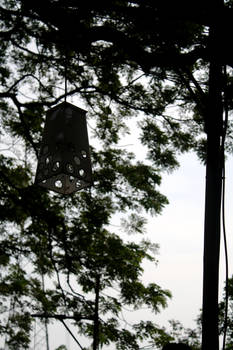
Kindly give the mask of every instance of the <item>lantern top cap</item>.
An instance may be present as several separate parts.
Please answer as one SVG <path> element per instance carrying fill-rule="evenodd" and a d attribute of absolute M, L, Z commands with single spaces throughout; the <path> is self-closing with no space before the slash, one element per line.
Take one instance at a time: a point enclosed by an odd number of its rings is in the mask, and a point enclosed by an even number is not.
<path fill-rule="evenodd" d="M 57 110 L 58 109 L 69 107 L 70 108 L 77 111 L 77 112 L 85 114 L 87 113 L 87 111 L 70 103 L 66 101 L 65 101 L 61 103 L 57 105 L 56 105 L 48 110 L 48 112 L 53 112 Z"/>

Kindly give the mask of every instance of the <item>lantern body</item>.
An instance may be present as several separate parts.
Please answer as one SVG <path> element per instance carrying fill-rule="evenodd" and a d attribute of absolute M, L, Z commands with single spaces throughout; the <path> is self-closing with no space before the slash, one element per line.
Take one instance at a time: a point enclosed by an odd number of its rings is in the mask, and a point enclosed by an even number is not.
<path fill-rule="evenodd" d="M 64 102 L 47 111 L 44 132 L 42 140 L 37 169 L 35 183 L 50 190 L 64 194 L 68 194 L 92 185 L 92 177 L 88 138 L 85 111 L 67 102 Z"/>

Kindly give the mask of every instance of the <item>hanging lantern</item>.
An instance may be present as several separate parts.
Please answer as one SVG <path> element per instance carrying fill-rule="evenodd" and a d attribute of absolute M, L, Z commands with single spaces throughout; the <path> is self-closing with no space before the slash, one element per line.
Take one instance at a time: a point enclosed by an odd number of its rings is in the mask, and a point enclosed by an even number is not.
<path fill-rule="evenodd" d="M 47 111 L 44 132 L 42 140 L 37 169 L 35 180 L 35 184 L 39 185 L 53 191 L 64 194 L 68 194 L 92 185 L 92 177 L 88 138 L 85 111 L 67 102 L 64 102 Z"/>

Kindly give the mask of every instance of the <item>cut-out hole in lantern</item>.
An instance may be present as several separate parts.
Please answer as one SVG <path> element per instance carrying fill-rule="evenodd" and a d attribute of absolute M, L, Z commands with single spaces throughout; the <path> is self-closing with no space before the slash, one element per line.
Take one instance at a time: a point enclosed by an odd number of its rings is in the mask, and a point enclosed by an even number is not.
<path fill-rule="evenodd" d="M 85 173 L 84 169 L 80 169 L 79 171 L 79 175 L 82 177 L 84 177 L 86 173 Z"/>
<path fill-rule="evenodd" d="M 65 114 L 66 116 L 66 120 L 69 121 L 72 119 L 72 110 L 70 108 L 66 108 Z"/>
<path fill-rule="evenodd" d="M 87 152 L 84 150 L 81 151 L 82 158 L 85 158 L 83 159 L 87 158 Z"/>
<path fill-rule="evenodd" d="M 48 165 L 50 162 L 50 161 L 49 157 L 46 157 L 45 163 Z"/>
<path fill-rule="evenodd" d="M 54 111 L 51 116 L 50 119 L 52 121 L 53 121 L 57 118 L 58 114 L 58 111 Z"/>
<path fill-rule="evenodd" d="M 73 183 L 75 179 L 73 176 L 70 176 L 69 179 L 71 183 Z"/>
<path fill-rule="evenodd" d="M 60 180 L 56 180 L 55 183 L 55 187 L 60 189 L 61 188 L 63 187 L 62 181 Z"/>
<path fill-rule="evenodd" d="M 81 181 L 76 181 L 76 188 L 80 188 L 82 185 Z"/>
<path fill-rule="evenodd" d="M 58 161 L 56 162 L 55 162 L 52 169 L 53 171 L 57 171 L 60 167 L 60 162 Z"/>
<path fill-rule="evenodd" d="M 80 165 L 81 161 L 80 163 L 80 158 L 77 156 L 74 157 L 74 163 L 75 161 L 76 165 Z"/>
<path fill-rule="evenodd" d="M 66 168 L 69 173 L 73 173 L 73 169 L 74 171 L 72 164 L 68 163 L 66 166 Z"/>
<path fill-rule="evenodd" d="M 44 180 L 43 179 L 42 184 L 46 184 L 46 182 L 48 181 Z"/>
<path fill-rule="evenodd" d="M 46 155 L 47 154 L 49 149 L 47 145 L 46 144 L 43 148 L 43 154 Z"/>

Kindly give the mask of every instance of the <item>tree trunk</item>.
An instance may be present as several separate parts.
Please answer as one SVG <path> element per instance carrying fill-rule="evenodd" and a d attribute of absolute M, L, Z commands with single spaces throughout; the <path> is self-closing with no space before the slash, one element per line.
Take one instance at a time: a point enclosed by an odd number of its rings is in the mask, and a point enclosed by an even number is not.
<path fill-rule="evenodd" d="M 96 278 L 95 295 L 95 303 L 94 316 L 94 320 L 93 339 L 93 350 L 98 350 L 99 346 L 99 300 L 100 282 L 100 277 L 98 274 Z"/>
<path fill-rule="evenodd" d="M 203 307 L 202 330 L 202 350 L 219 350 L 218 319 L 219 257 L 220 245 L 221 202 L 222 182 L 222 176 L 223 154 L 221 148 L 221 140 L 223 128 L 222 88 L 223 77 L 221 60 L 219 59 L 221 52 L 221 43 L 220 26 L 214 20 L 210 30 L 209 38 L 210 42 L 210 57 L 209 82 L 209 104 L 206 119 L 207 145 L 206 182 L 205 213 L 204 242 L 203 293 Z M 215 10 L 218 6 L 219 10 L 222 5 L 222 0 L 217 0 Z"/>

